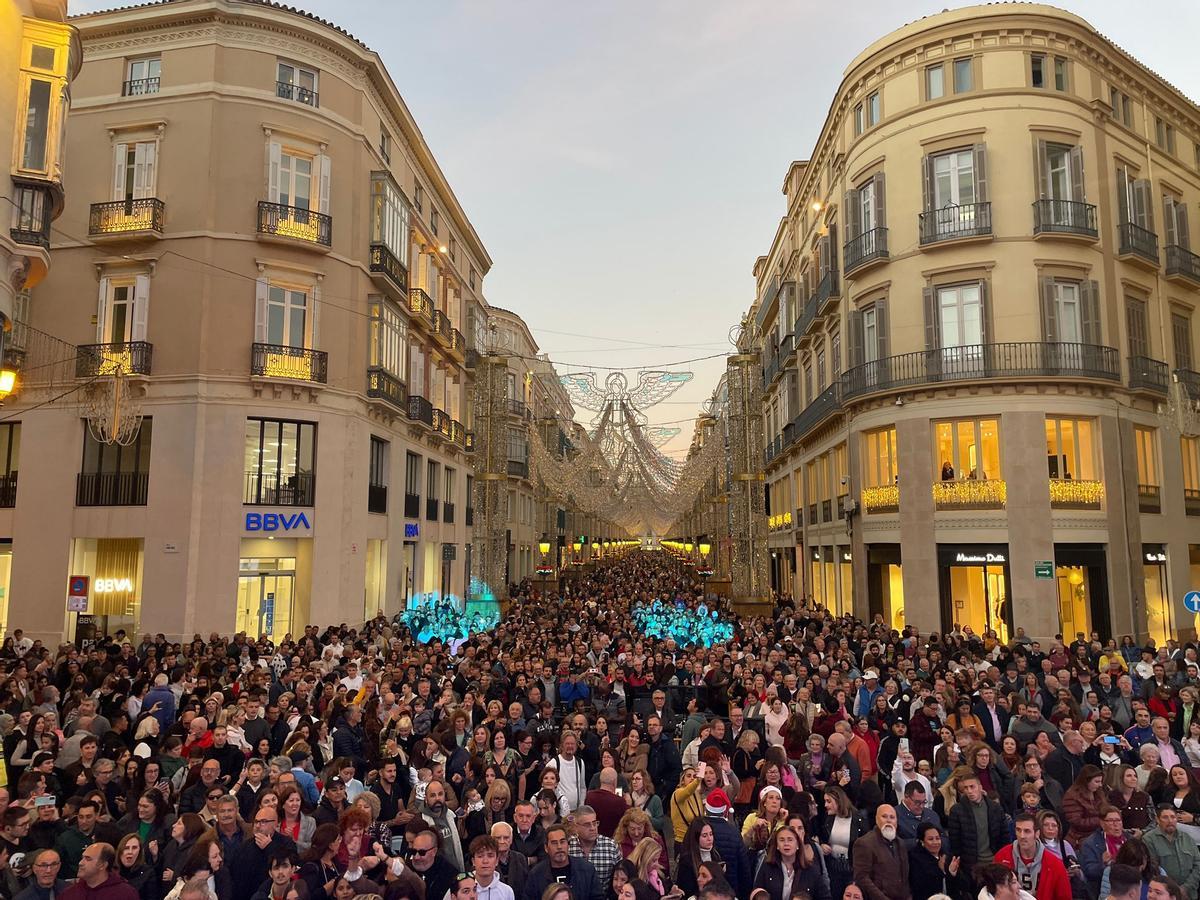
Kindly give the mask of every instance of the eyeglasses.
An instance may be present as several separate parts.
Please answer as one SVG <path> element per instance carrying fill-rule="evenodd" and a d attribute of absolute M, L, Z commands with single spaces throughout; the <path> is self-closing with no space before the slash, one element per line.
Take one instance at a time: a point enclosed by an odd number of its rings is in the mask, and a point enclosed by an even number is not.
<path fill-rule="evenodd" d="M 423 849 L 414 847 L 410 850 L 414 856 L 423 856 L 428 854 L 434 851 L 436 847 L 431 847 Z"/>
<path fill-rule="evenodd" d="M 253 823 L 255 825 L 260 825 L 264 824 L 269 825 L 275 825 L 277 820 L 273 819 L 255 819 Z"/>

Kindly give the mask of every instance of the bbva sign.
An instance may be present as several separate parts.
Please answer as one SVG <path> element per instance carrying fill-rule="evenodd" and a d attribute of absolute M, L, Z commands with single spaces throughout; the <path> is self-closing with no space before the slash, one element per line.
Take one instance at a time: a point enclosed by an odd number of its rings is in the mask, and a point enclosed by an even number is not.
<path fill-rule="evenodd" d="M 245 517 L 245 531 L 254 531 L 270 532 L 281 531 L 290 531 L 298 529 L 311 529 L 311 524 L 304 512 L 292 514 L 274 513 L 246 512 Z"/>

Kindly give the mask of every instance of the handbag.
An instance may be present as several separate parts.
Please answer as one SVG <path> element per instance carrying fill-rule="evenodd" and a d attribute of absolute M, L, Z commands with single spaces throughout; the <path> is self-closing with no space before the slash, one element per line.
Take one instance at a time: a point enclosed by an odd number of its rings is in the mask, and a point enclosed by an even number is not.
<path fill-rule="evenodd" d="M 755 781 L 749 777 L 742 780 L 739 784 L 739 790 L 734 802 L 735 805 L 747 805 L 752 802 L 756 785 Z"/>

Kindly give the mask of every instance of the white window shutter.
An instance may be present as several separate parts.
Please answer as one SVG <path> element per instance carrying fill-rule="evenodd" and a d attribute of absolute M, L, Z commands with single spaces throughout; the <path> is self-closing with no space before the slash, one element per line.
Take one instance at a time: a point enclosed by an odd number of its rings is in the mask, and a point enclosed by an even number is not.
<path fill-rule="evenodd" d="M 269 283 L 266 278 L 261 277 L 256 280 L 255 332 L 254 342 L 259 343 L 267 343 L 267 311 L 268 305 Z"/>
<path fill-rule="evenodd" d="M 122 142 L 114 145 L 114 167 L 113 200 L 124 200 L 125 194 L 127 144 Z"/>
<path fill-rule="evenodd" d="M 149 275 L 143 274 L 135 277 L 133 319 L 131 334 L 131 342 L 146 341 L 149 297 L 149 286 L 150 280 Z"/>
<path fill-rule="evenodd" d="M 107 343 L 106 327 L 109 295 L 109 279 L 101 276 L 99 286 L 99 292 L 96 323 L 96 343 Z"/>
<path fill-rule="evenodd" d="M 135 153 L 135 174 L 134 199 L 154 198 L 156 187 L 156 157 L 157 143 L 153 141 L 137 143 Z"/>
<path fill-rule="evenodd" d="M 281 146 L 278 142 L 270 141 L 268 145 L 268 202 L 279 203 L 279 189 L 281 158 Z"/>
<path fill-rule="evenodd" d="M 331 162 L 329 155 L 322 154 L 317 157 L 319 180 L 320 203 L 319 212 L 326 215 L 331 215 L 330 200 Z"/>
<path fill-rule="evenodd" d="M 321 287 L 319 283 L 313 286 L 311 297 L 310 338 L 309 336 L 308 349 L 318 349 L 321 302 Z"/>

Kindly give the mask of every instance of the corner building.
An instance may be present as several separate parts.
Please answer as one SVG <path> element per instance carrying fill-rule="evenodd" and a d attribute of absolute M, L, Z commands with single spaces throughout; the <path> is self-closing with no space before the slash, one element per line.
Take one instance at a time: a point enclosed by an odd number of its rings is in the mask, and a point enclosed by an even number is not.
<path fill-rule="evenodd" d="M 0 535 L 13 541 L 7 622 L 56 641 L 88 629 L 158 631 L 174 636 L 243 630 L 280 636 L 304 627 L 395 612 L 417 594 L 464 591 L 470 568 L 473 368 L 487 313 L 481 286 L 491 261 L 378 55 L 337 27 L 282 5 L 234 0 L 176 0 L 75 17 L 86 61 L 76 83 L 68 139 L 72 190 L 54 236 L 55 270 L 25 298 L 32 328 L 77 344 L 71 382 L 103 384 L 118 366 L 146 418 L 129 447 L 97 442 L 72 401 L 35 406 L 63 390 L 40 369 L 31 337 L 21 391 L 6 406 L 3 428 L 20 448 L 20 485 L 0 516 Z M 64 610 L 66 580 L 76 574 L 91 578 L 86 619 Z"/>
<path fill-rule="evenodd" d="M 1037 638 L 1080 632 L 1163 640 L 1195 634 L 1196 622 L 1180 600 L 1200 582 L 1200 440 L 1193 408 L 1200 385 L 1194 349 L 1200 266 L 1187 223 L 1200 198 L 1200 108 L 1077 16 L 1043 5 L 1016 3 L 970 7 L 923 18 L 873 43 L 847 69 L 810 159 L 791 164 L 782 187 L 788 205 L 769 252 L 756 262 L 757 298 L 751 313 L 760 330 L 766 400 L 766 465 L 773 585 L 842 611 L 943 632 L 959 623 L 1009 639 L 1018 625 Z"/>

